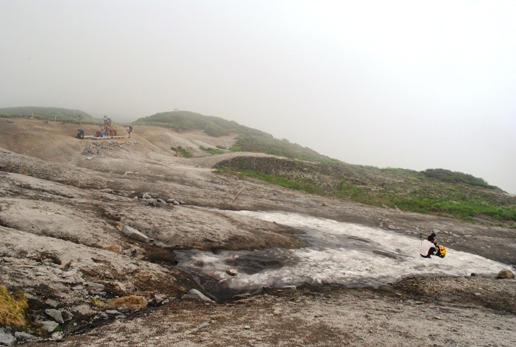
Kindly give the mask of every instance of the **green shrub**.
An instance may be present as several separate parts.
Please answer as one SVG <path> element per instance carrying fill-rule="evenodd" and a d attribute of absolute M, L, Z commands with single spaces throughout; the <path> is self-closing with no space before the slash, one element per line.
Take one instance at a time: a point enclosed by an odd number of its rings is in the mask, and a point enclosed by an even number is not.
<path fill-rule="evenodd" d="M 192 158 L 193 156 L 188 150 L 180 146 L 176 146 L 178 147 L 171 147 L 171 150 L 175 151 L 177 155 L 187 158 Z"/>
<path fill-rule="evenodd" d="M 203 146 L 199 146 L 199 150 L 200 149 L 213 155 L 219 154 L 223 154 L 225 152 L 221 150 L 220 149 L 212 148 L 207 148 Z"/>

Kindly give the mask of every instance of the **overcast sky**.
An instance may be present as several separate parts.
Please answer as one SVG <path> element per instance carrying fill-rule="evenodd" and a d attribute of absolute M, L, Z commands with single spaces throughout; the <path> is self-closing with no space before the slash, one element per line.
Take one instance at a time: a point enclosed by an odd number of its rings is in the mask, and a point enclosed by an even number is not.
<path fill-rule="evenodd" d="M 176 109 L 191 111 L 235 121 L 316 150 L 320 153 L 353 164 L 414 169 L 441 168 L 473 174 L 511 193 L 516 192 L 516 1 L 250 1 L 104 1 L 46 1 L 0 0 L 0 107 L 41 106 L 79 109 L 98 117 L 106 114 L 121 122 Z"/>

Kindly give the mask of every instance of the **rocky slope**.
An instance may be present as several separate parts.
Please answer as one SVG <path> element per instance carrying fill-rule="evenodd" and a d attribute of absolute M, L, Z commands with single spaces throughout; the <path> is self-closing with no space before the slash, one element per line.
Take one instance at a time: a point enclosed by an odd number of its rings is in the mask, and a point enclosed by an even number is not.
<path fill-rule="evenodd" d="M 63 339 L 66 345 L 122 346 L 127 345 L 237 346 L 360 345 L 513 345 L 516 335 L 513 329 L 516 297 L 515 279 L 473 278 L 444 278 L 407 280 L 379 289 L 312 288 L 271 290 L 261 295 L 225 303 L 183 300 L 183 295 L 192 289 L 202 290 L 193 278 L 175 268 L 174 249 L 250 249 L 274 247 L 301 247 L 306 244 L 295 236 L 299 231 L 284 226 L 226 213 L 227 209 L 272 210 L 291 211 L 383 228 L 415 236 L 437 229 L 449 246 L 509 264 L 516 264 L 516 233 L 514 229 L 465 223 L 450 219 L 368 206 L 289 190 L 233 175 L 220 174 L 211 168 L 218 162 L 238 156 L 262 156 L 257 154 L 233 153 L 189 159 L 175 157 L 171 147 L 181 145 L 201 156 L 200 147 L 231 146 L 235 136 L 214 138 L 197 131 L 180 133 L 156 127 L 136 127 L 131 139 L 91 141 L 74 139 L 75 125 L 20 119 L 0 119 L 0 283 L 12 291 L 23 289 L 29 301 L 31 324 L 24 329 L 1 328 L 0 343 L 9 344 L 37 339 Z M 95 125 L 85 125 L 86 135 L 95 132 Z M 443 332 L 435 336 L 428 331 L 437 329 Z M 50 340 L 36 345 L 54 345 Z M 425 317 L 419 326 L 416 317 Z"/>

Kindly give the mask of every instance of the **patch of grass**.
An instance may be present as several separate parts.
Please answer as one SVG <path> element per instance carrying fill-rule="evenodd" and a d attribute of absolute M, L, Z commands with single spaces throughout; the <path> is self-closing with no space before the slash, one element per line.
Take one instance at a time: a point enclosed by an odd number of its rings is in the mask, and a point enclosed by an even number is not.
<path fill-rule="evenodd" d="M 176 146 L 178 147 L 171 147 L 171 150 L 175 151 L 177 155 L 181 156 L 185 158 L 192 158 L 193 156 L 189 151 L 181 146 Z"/>
<path fill-rule="evenodd" d="M 212 155 L 222 154 L 225 152 L 221 150 L 220 149 L 201 146 L 199 146 L 199 150 L 200 149 L 206 152 L 211 154 Z"/>
<path fill-rule="evenodd" d="M 23 291 L 18 291 L 10 294 L 6 287 L 0 284 L 0 326 L 23 327 L 27 325 L 26 312 L 28 308 L 28 304 L 27 299 Z"/>
<path fill-rule="evenodd" d="M 222 145 L 217 145 L 216 148 L 226 150 L 227 149 L 226 146 Z"/>
<path fill-rule="evenodd" d="M 99 307 L 103 307 L 104 305 L 104 304 L 101 300 L 94 298 L 91 299 L 91 304 L 94 306 Z"/>

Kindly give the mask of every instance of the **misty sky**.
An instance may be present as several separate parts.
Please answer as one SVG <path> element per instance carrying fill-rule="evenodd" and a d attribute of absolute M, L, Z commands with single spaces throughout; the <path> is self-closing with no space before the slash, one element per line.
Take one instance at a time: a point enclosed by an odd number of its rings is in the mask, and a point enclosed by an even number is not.
<path fill-rule="evenodd" d="M 473 174 L 511 193 L 516 192 L 516 1 L 223 1 L 47 1 L 0 0 L 0 107 L 41 106 L 79 109 L 98 117 L 106 114 L 121 122 L 176 109 L 191 111 L 235 121 L 316 150 L 320 153 L 353 164 L 414 169 L 441 168 Z"/>

